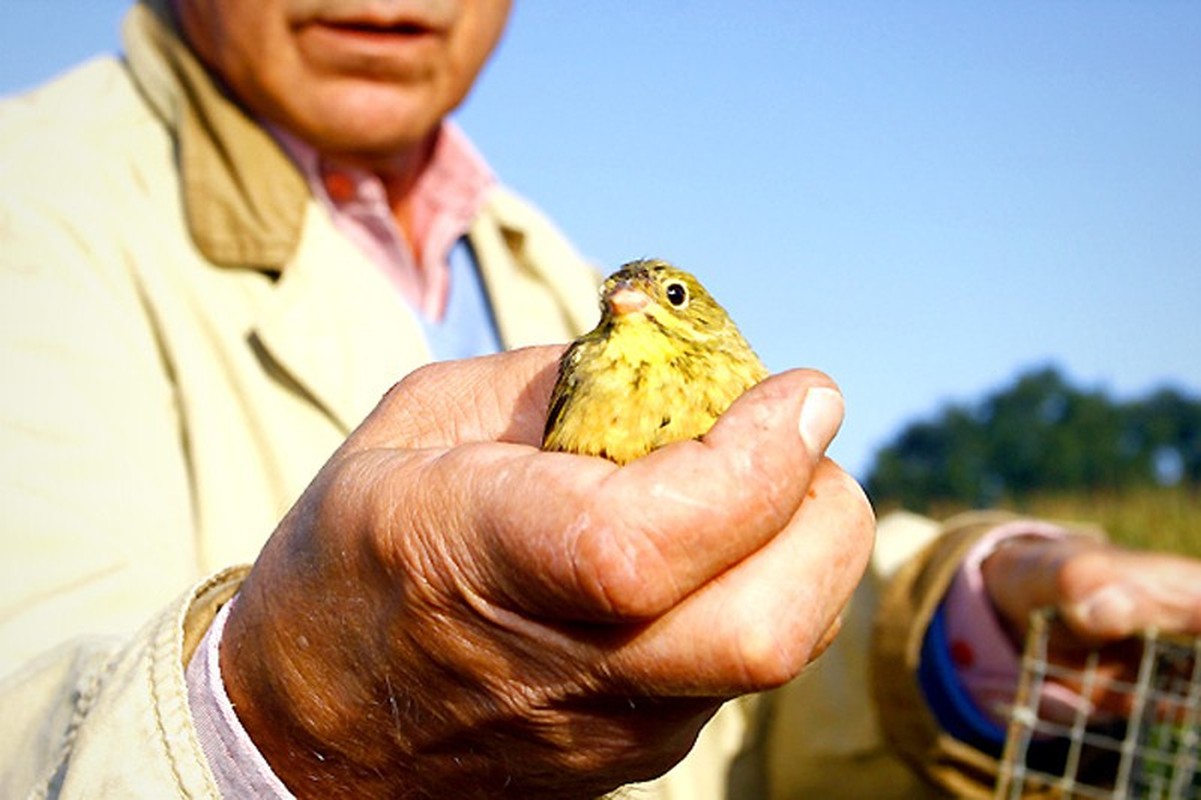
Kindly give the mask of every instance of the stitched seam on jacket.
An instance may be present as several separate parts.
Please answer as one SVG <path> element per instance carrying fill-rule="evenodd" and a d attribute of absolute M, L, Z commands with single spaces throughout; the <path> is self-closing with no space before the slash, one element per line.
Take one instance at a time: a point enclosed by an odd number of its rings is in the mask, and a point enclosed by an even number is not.
<path fill-rule="evenodd" d="M 27 797 L 40 800 L 49 797 L 50 787 L 56 776 L 61 774 L 73 751 L 80 727 L 94 704 L 99 693 L 103 678 L 114 670 L 116 662 L 120 656 L 119 652 L 105 659 L 101 667 L 87 670 L 79 682 L 73 705 L 72 717 L 64 733 L 58 754 L 41 778 L 35 784 Z"/>
<path fill-rule="evenodd" d="M 167 723 L 164 717 L 164 696 L 155 672 L 158 660 L 166 648 L 173 663 L 178 662 L 182 670 L 182 619 L 196 600 L 229 577 L 226 571 L 211 577 L 191 593 L 180 615 L 163 621 L 153 641 L 152 650 L 146 666 L 146 678 L 153 705 L 153 711 L 162 746 L 181 796 L 194 797 L 186 788 L 182 767 L 172 746 Z M 191 725 L 185 724 L 184 729 L 192 752 L 201 753 L 201 747 Z M 216 799 L 216 794 L 210 791 L 205 794 Z M 208 765 L 200 764 L 202 774 Z M 189 712 L 185 707 L 184 714 L 189 716 Z"/>

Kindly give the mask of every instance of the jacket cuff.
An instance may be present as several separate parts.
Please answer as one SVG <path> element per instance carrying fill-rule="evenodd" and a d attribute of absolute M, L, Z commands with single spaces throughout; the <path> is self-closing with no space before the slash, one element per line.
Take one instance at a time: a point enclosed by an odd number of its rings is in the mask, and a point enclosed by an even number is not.
<path fill-rule="evenodd" d="M 220 646 L 227 618 L 237 599 L 232 599 L 221 608 L 187 669 L 190 710 L 202 749 L 222 797 L 238 798 L 243 797 L 264 800 L 293 800 L 294 796 L 275 774 L 242 725 L 226 691 L 220 668 Z"/>
<path fill-rule="evenodd" d="M 109 796 L 158 796 L 219 797 L 218 791 L 200 746 L 189 710 L 185 666 L 221 605 L 235 593 L 249 567 L 238 567 L 218 573 L 200 582 L 165 609 L 113 656 L 99 674 L 79 676 L 76 685 L 87 685 L 88 691 L 76 693 L 75 722 L 62 744 L 61 760 L 50 783 L 62 797 L 94 796 L 97 787 L 104 787 Z"/>
<path fill-rule="evenodd" d="M 877 611 L 870 665 L 870 682 L 882 733 L 892 749 L 928 781 L 960 798 L 992 798 L 998 761 L 942 729 L 930 708 L 920 682 L 919 671 L 928 631 L 966 555 L 983 535 L 1016 517 L 999 512 L 975 512 L 951 518 L 944 524 L 941 535 L 899 569 L 884 590 Z"/>

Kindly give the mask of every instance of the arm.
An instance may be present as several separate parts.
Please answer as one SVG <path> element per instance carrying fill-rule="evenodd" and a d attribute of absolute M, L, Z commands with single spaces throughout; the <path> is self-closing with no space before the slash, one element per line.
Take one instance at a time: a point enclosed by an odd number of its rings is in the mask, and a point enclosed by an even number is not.
<path fill-rule="evenodd" d="M 1149 626 L 1195 634 L 1201 630 L 1201 562 L 1171 555 L 1130 552 L 1106 543 L 1090 531 L 1066 531 L 1056 537 L 1016 536 L 989 554 L 980 566 L 980 599 L 989 604 L 1001 628 L 1002 643 L 1019 652 L 1030 611 L 1049 606 L 1057 608 L 1067 625 L 1057 637 L 1055 659 L 1070 660 L 1088 648 L 1118 641 Z M 968 797 L 991 797 L 997 766 L 994 756 L 973 747 L 940 725 L 918 680 L 927 633 L 966 557 L 992 532 L 1013 519 L 997 514 L 971 514 L 948 521 L 946 534 L 902 568 L 888 587 L 879 610 L 879 632 L 873 654 L 873 689 L 882 727 L 893 748 L 930 781 L 958 795 Z M 1120 649 L 1105 648 L 1104 670 L 1114 676 L 1134 666 L 1123 662 Z M 1061 686 L 1051 693 L 1065 699 L 1079 687 Z M 987 695 L 994 702 L 999 694 L 994 685 Z M 1101 694 L 1094 698 L 1103 705 L 1111 699 Z M 895 680 L 897 674 L 909 674 L 910 680 Z"/>

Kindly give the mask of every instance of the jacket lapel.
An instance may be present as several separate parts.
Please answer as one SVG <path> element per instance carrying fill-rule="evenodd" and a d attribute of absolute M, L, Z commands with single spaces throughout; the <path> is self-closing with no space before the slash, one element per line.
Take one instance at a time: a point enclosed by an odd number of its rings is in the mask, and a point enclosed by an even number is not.
<path fill-rule="evenodd" d="M 316 202 L 309 202 L 303 236 L 295 259 L 286 267 L 270 300 L 263 306 L 253 335 L 263 352 L 348 433 L 372 410 L 386 390 L 405 374 L 429 361 L 430 356 L 419 322 L 381 271 L 345 241 Z"/>
<path fill-rule="evenodd" d="M 499 186 L 493 190 L 484 208 L 472 224 L 469 235 L 504 345 L 511 348 L 551 342 L 556 335 L 560 342 L 576 337 L 594 326 L 599 316 L 596 293 L 599 276 L 581 262 L 580 258 L 563 237 L 524 203 Z"/>

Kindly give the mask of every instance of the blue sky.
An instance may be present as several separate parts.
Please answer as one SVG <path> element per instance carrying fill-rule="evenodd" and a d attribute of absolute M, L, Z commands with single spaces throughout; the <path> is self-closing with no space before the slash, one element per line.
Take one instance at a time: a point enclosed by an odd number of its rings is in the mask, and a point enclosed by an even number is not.
<path fill-rule="evenodd" d="M 457 118 L 503 178 L 546 210 L 587 256 L 606 268 L 643 255 L 666 257 L 693 271 L 728 308 L 771 369 L 811 365 L 831 373 L 848 397 L 848 419 L 831 452 L 862 478 L 874 452 L 910 420 L 931 415 L 947 402 L 973 400 L 1032 366 L 1055 362 L 1077 383 L 1128 397 L 1167 383 L 1201 395 L 1201 3 L 1184 0 L 1013 0 L 1006 3 L 764 0 L 754 3 L 670 0 L 576 3 L 519 0 L 502 48 Z M 4 0 L 0 5 L 0 93 L 31 86 L 90 54 L 115 50 L 125 0 Z"/>

